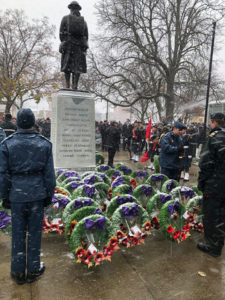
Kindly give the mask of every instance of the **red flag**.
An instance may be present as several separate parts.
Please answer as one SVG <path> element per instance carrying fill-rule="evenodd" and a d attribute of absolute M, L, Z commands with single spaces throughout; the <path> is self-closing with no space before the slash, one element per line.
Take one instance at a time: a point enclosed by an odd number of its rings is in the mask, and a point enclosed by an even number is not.
<path fill-rule="evenodd" d="M 145 153 L 144 154 L 142 157 L 140 162 L 147 162 L 145 161 L 149 160 L 150 157 L 148 155 L 149 151 L 148 151 Z"/>
<path fill-rule="evenodd" d="M 146 134 L 145 138 L 148 139 L 146 138 L 150 138 L 151 134 L 151 128 L 152 122 L 152 118 L 150 118 L 148 125 L 146 129 Z"/>

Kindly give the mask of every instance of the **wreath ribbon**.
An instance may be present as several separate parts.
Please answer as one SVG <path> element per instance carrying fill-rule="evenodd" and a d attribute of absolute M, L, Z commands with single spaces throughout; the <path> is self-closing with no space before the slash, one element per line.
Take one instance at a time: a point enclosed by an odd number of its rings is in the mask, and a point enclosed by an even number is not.
<path fill-rule="evenodd" d="M 140 207 L 136 204 L 134 205 L 130 208 L 125 206 L 126 207 L 122 207 L 122 212 L 124 217 L 127 218 L 133 219 L 136 216 L 138 216 L 139 208 Z"/>
<path fill-rule="evenodd" d="M 106 218 L 105 217 L 102 217 L 98 218 L 98 219 L 94 221 L 91 219 L 86 219 L 85 222 L 85 226 L 87 230 L 90 230 L 95 227 L 96 229 L 100 229 L 104 230 L 106 229 L 104 225 L 106 221 Z"/>
<path fill-rule="evenodd" d="M 81 208 L 85 206 L 91 206 L 92 202 L 92 200 L 90 199 L 86 199 L 82 202 L 81 200 L 75 200 L 74 204 L 76 208 Z"/>

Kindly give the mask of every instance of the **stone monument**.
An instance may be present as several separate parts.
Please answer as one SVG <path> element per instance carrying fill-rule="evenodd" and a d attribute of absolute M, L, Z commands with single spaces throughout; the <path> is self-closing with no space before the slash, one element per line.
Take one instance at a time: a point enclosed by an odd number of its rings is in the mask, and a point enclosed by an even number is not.
<path fill-rule="evenodd" d="M 70 169 L 82 172 L 83 171 L 93 170 L 95 167 L 95 110 L 94 99 L 89 92 L 78 90 L 78 84 L 81 73 L 86 73 L 86 51 L 88 47 L 88 32 L 87 25 L 80 13 L 81 7 L 77 1 L 73 1 L 67 6 L 71 11 L 69 15 L 63 17 L 60 28 L 60 38 L 61 42 L 59 50 L 62 55 L 61 60 L 61 71 L 65 73 L 66 85 L 66 89 L 59 90 L 52 98 L 52 112 L 51 139 L 53 146 L 54 163 L 56 168 Z M 72 74 L 72 85 L 70 83 Z"/>

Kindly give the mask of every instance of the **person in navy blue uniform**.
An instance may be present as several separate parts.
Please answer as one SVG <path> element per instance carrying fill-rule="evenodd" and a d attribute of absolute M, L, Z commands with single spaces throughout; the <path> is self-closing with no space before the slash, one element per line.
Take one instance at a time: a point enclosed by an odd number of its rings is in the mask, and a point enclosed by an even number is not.
<path fill-rule="evenodd" d="M 203 219 L 204 235 L 205 243 L 198 243 L 196 248 L 214 257 L 217 257 L 221 255 L 224 244 L 225 232 L 224 216 L 225 202 L 225 125 L 225 115 L 221 113 L 216 113 L 211 116 L 211 130 L 209 136 L 204 144 L 200 155 L 199 168 L 200 168 L 198 180 L 198 188 L 203 194 L 202 209 Z"/>
<path fill-rule="evenodd" d="M 11 207 L 12 221 L 12 246 L 11 269 L 11 277 L 16 283 L 21 284 L 34 281 L 44 272 L 45 268 L 44 263 L 40 262 L 40 256 L 41 240 L 44 206 L 50 204 L 56 183 L 53 161 L 51 142 L 34 130 L 35 120 L 33 112 L 29 109 L 20 109 L 17 115 L 17 125 L 18 129 L 14 134 L 3 140 L 0 146 L 0 196 L 3 200 L 3 205 L 6 209 Z M 28 233 L 27 246 L 26 243 L 26 231 Z"/>
<path fill-rule="evenodd" d="M 167 178 L 178 180 L 179 178 L 179 155 L 183 150 L 183 144 L 182 140 L 180 136 L 185 126 L 180 122 L 175 122 L 174 125 L 173 130 L 169 132 L 162 137 L 160 141 L 161 147 L 160 155 L 159 158 L 161 170 L 161 173 L 169 177 Z"/>
<path fill-rule="evenodd" d="M 0 130 L 0 142 L 4 140 L 6 137 L 6 135 L 3 129 L 1 127 Z"/>

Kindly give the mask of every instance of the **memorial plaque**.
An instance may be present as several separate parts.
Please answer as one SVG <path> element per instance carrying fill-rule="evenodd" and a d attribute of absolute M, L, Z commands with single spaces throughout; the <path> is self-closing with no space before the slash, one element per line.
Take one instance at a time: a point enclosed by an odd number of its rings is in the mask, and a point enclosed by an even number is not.
<path fill-rule="evenodd" d="M 93 170 L 95 167 L 95 111 L 94 100 L 89 93 L 70 90 L 60 90 L 57 94 L 53 95 L 52 104 L 51 140 L 53 144 L 53 151 L 55 168 L 70 169 L 81 171 Z"/>

